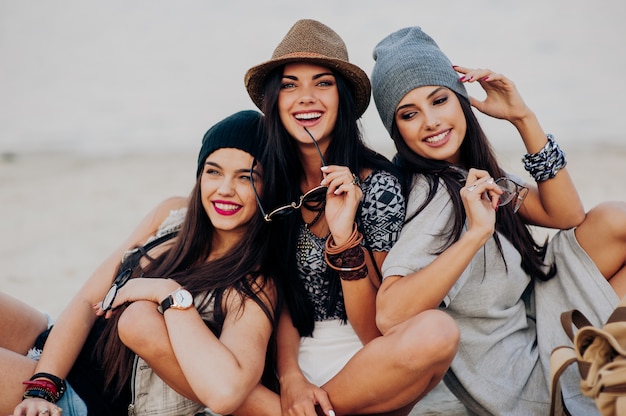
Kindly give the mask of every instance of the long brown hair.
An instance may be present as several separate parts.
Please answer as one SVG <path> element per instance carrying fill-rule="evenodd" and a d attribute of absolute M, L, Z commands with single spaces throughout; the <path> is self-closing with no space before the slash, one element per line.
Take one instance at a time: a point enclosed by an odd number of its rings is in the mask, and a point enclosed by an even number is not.
<path fill-rule="evenodd" d="M 222 307 L 223 296 L 227 290 L 232 289 L 243 298 L 250 298 L 258 304 L 275 327 L 276 313 L 279 305 L 268 306 L 262 301 L 262 297 L 273 299 L 274 286 L 270 284 L 273 274 L 267 262 L 268 239 L 262 237 L 267 231 L 267 226 L 260 215 L 255 215 L 249 223 L 247 235 L 235 247 L 222 257 L 206 261 L 213 248 L 212 243 L 215 230 L 202 204 L 200 182 L 203 173 L 199 174 L 191 194 L 185 218 L 171 248 L 152 260 L 144 267 L 134 273 L 134 277 L 144 274 L 151 277 L 172 278 L 191 292 L 195 300 L 201 299 L 198 309 L 201 314 L 214 303 L 214 315 L 217 326 L 207 324 L 216 336 L 220 335 L 225 316 Z M 113 388 L 118 395 L 129 381 L 132 370 L 134 353 L 123 344 L 117 334 L 117 323 L 124 306 L 106 324 L 96 349 L 97 358 L 101 359 L 105 374 L 105 386 Z M 267 296 L 260 295 L 267 292 Z"/>
<path fill-rule="evenodd" d="M 445 161 L 429 159 L 419 156 L 411 150 L 401 136 L 394 121 L 392 125 L 392 136 L 398 153 L 394 160 L 404 174 L 405 182 L 403 188 L 407 200 L 415 173 L 424 175 L 429 185 L 429 194 L 421 206 L 413 213 L 407 213 L 406 222 L 410 221 L 422 211 L 433 199 L 442 180 L 454 206 L 454 224 L 443 247 L 437 249 L 437 254 L 459 239 L 466 219 L 466 215 L 459 192 L 462 186 L 456 173 L 448 169 L 449 163 Z M 551 265 L 547 272 L 544 262 L 547 240 L 543 245 L 536 242 L 522 217 L 514 213 L 511 204 L 499 208 L 496 214 L 496 231 L 503 235 L 521 254 L 521 266 L 526 273 L 535 279 L 546 281 L 556 274 L 556 265 Z M 470 105 L 466 98 L 454 92 L 459 101 L 467 123 L 467 131 L 460 149 L 462 166 L 486 170 L 494 177 L 500 177 L 506 174 L 497 161 L 495 154 Z M 494 232 L 495 242 L 502 256 L 502 249 L 498 234 Z"/>

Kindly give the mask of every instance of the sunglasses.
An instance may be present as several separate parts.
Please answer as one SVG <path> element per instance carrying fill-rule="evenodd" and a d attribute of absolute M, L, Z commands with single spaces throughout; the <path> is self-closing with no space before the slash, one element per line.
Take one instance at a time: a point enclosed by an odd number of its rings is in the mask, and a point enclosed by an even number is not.
<path fill-rule="evenodd" d="M 115 278 L 114 282 L 102 301 L 101 308 L 104 312 L 111 310 L 114 301 L 119 290 L 126 284 L 133 274 L 133 270 L 130 268 L 121 271 Z"/>
<path fill-rule="evenodd" d="M 494 181 L 503 192 L 500 196 L 498 206 L 500 207 L 513 202 L 513 212 L 516 213 L 520 209 L 529 190 L 523 186 L 506 177 L 501 177 Z M 467 179 L 468 171 L 457 166 L 452 165 L 447 168 L 459 174 L 464 182 Z"/>
<path fill-rule="evenodd" d="M 257 204 L 265 221 L 270 222 L 275 219 L 283 218 L 297 211 L 303 206 L 308 209 L 314 211 L 320 211 L 324 207 L 326 199 L 327 186 L 320 185 L 308 191 L 299 197 L 298 200 L 274 209 L 267 213 L 263 208 L 262 204 L 254 183 L 254 168 L 258 161 L 254 159 L 250 172 L 250 178 Z M 327 166 L 317 142 L 306 126 L 304 129 L 311 139 L 315 146 L 321 161 L 323 167 Z"/>

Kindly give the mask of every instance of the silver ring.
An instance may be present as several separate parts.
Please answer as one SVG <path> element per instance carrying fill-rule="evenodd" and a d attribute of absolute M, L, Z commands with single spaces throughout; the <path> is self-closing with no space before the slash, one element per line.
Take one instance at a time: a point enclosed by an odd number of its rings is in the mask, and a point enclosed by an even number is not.
<path fill-rule="evenodd" d="M 476 185 L 472 185 L 468 187 L 467 186 L 467 191 L 472 192 L 476 187 Z"/>
<path fill-rule="evenodd" d="M 358 177 L 353 173 L 353 175 L 352 173 L 353 179 L 352 184 L 356 186 L 359 186 L 360 185 L 360 181 Z"/>
<path fill-rule="evenodd" d="M 39 414 L 46 414 L 50 413 L 49 409 L 45 408 L 41 408 L 38 413 Z"/>

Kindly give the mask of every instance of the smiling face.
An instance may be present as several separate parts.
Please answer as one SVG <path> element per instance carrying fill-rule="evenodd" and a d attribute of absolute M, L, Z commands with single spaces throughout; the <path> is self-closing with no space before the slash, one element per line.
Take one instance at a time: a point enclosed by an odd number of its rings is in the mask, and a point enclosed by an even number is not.
<path fill-rule="evenodd" d="M 424 86 L 412 90 L 403 97 L 396 109 L 394 119 L 400 134 L 407 145 L 413 152 L 425 158 L 437 160 L 444 160 L 457 165 L 460 160 L 460 148 L 466 134 L 467 124 L 459 101 L 456 95 L 446 87 L 434 86 Z"/>
<path fill-rule="evenodd" d="M 209 155 L 204 163 L 200 185 L 202 204 L 211 222 L 217 230 L 226 231 L 245 231 L 248 223 L 257 213 L 257 205 L 250 179 L 250 169 L 254 158 L 243 150 L 232 148 L 220 148 Z M 261 184 L 254 181 L 258 189 Z"/>
<path fill-rule="evenodd" d="M 278 101 L 279 114 L 282 123 L 291 136 L 303 144 L 310 145 L 311 140 L 304 130 L 305 126 L 320 144 L 330 139 L 337 119 L 339 100 L 339 95 L 335 77 L 330 69 L 322 66 L 304 63 L 291 63 L 284 67 Z"/>

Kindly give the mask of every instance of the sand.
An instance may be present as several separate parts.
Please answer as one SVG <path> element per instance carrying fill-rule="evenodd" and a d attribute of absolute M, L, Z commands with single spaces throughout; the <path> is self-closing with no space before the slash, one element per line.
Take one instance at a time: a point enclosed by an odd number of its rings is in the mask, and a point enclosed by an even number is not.
<path fill-rule="evenodd" d="M 112 157 L 93 157 L 70 154 L 41 154 L 5 155 L 0 157 L 0 246 L 0 287 L 2 291 L 19 298 L 39 309 L 56 316 L 94 269 L 128 234 L 134 226 L 155 204 L 172 195 L 188 195 L 194 180 L 196 154 L 189 153 Z M 626 147 L 566 150 L 569 162 L 568 167 L 577 185 L 586 209 L 608 199 L 626 200 L 626 187 L 623 182 L 626 175 Z M 416 407 L 412 415 L 465 414 L 462 408 L 444 387 L 440 386 Z M 507 153 L 501 155 L 505 167 L 518 174 L 522 173 L 519 153 Z"/>

